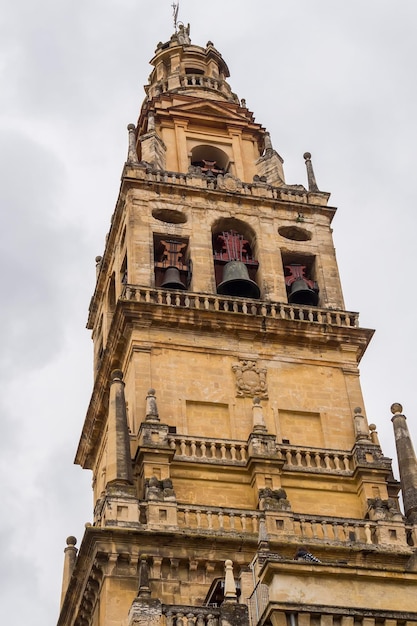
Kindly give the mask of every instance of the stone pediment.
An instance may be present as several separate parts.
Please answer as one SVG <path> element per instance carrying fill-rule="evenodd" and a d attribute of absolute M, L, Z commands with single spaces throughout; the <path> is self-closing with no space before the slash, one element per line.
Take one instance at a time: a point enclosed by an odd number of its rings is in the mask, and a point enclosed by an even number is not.
<path fill-rule="evenodd" d="M 252 118 L 243 114 L 237 113 L 235 108 L 219 102 L 213 103 L 203 100 L 190 103 L 186 103 L 170 107 L 169 111 L 176 114 L 180 113 L 195 117 L 219 117 L 223 118 L 227 117 L 230 121 L 234 121 L 247 124 L 252 122 Z"/>

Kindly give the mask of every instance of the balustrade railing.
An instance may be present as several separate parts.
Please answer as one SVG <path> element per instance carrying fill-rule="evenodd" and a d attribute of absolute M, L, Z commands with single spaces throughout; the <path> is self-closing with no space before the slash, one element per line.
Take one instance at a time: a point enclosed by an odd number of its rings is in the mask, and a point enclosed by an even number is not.
<path fill-rule="evenodd" d="M 313 517 L 300 515 L 294 515 L 294 534 L 304 539 L 334 542 L 372 544 L 376 541 L 376 523 L 368 521 L 339 518 L 332 518 L 317 516 Z"/>
<path fill-rule="evenodd" d="M 245 464 L 247 459 L 247 444 L 243 442 L 236 442 L 228 440 L 214 439 L 195 437 L 174 436 L 169 436 L 169 442 L 171 449 L 175 450 L 175 454 L 176 458 L 185 458 L 202 462 L 228 463 L 229 462 Z"/>
<path fill-rule="evenodd" d="M 179 77 L 181 87 L 185 88 L 190 87 L 202 87 L 214 90 L 222 93 L 227 96 L 231 96 L 231 89 L 227 82 L 223 80 L 201 74 L 186 74 Z M 169 84 L 167 80 L 163 80 L 158 83 L 155 88 L 158 93 L 164 93 L 170 90 Z"/>
<path fill-rule="evenodd" d="M 180 528 L 197 528 L 200 530 L 240 533 L 257 533 L 259 529 L 259 520 L 261 512 L 257 511 L 212 507 L 184 506 L 179 504 L 178 509 L 178 524 Z"/>
<path fill-rule="evenodd" d="M 268 531 L 270 535 L 278 540 L 285 537 L 285 541 L 296 544 L 302 539 L 312 543 L 316 542 L 334 543 L 378 545 L 377 523 L 369 520 L 352 519 L 294 514 L 288 511 L 284 513 L 268 510 L 266 514 L 268 521 Z M 188 505 L 178 505 L 178 526 L 189 530 L 194 528 L 201 532 L 244 533 L 255 534 L 259 533 L 259 525 L 260 519 L 265 513 L 258 510 L 248 510 Z"/>
<path fill-rule="evenodd" d="M 286 540 L 296 543 L 301 539 L 312 542 L 317 541 L 330 543 L 363 544 L 377 544 L 377 523 L 367 520 L 352 519 L 302 515 L 289 512 L 284 513 L 268 511 L 267 516 L 272 522 L 273 528 L 275 519 L 275 527 L 273 531 L 269 525 L 269 533 L 279 540 L 279 536 L 285 536 Z M 180 528 L 214 531 L 241 533 L 259 533 L 259 521 L 264 512 L 257 510 L 229 509 L 217 507 L 203 507 L 178 505 L 178 524 Z M 285 516 L 286 524 L 282 523 Z"/>
<path fill-rule="evenodd" d="M 289 468 L 293 469 L 332 472 L 338 472 L 351 473 L 353 470 L 353 459 L 351 453 L 340 451 L 331 451 L 316 449 L 305 449 L 295 446 L 291 446 L 280 445 L 278 452 L 278 456 L 285 460 L 285 465 Z"/>
<path fill-rule="evenodd" d="M 121 295 L 122 300 L 141 302 L 159 305 L 209 311 L 219 311 L 242 315 L 257 316 L 275 319 L 292 320 L 343 327 L 358 327 L 358 314 L 353 312 L 323 309 L 315 307 L 299 306 L 283 303 L 268 302 L 242 298 L 209 294 L 199 294 L 190 292 L 156 289 L 134 285 L 125 285 Z"/>
<path fill-rule="evenodd" d="M 187 74 L 180 77 L 181 87 L 187 87 L 200 86 L 202 87 L 219 91 L 228 95 L 231 93 L 230 87 L 226 81 L 207 76 L 200 74 Z"/>
<path fill-rule="evenodd" d="M 219 626 L 219 619 L 220 613 L 218 609 L 214 607 L 202 607 L 174 605 L 162 605 L 162 611 L 166 621 L 166 626 Z"/>
<path fill-rule="evenodd" d="M 247 442 L 177 435 L 170 435 L 169 442 L 171 449 L 175 451 L 176 458 L 209 463 L 221 463 L 246 464 L 248 457 L 248 447 Z M 278 445 L 277 450 L 277 456 L 285 461 L 284 467 L 293 470 L 308 470 L 315 472 L 352 473 L 354 467 L 352 455 L 348 452 L 311 448 L 302 448 L 298 446 Z"/>

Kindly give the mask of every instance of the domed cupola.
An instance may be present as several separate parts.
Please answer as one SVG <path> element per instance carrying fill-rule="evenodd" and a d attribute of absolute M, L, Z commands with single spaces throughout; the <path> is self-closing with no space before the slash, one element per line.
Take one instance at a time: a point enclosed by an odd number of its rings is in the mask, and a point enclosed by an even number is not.
<path fill-rule="evenodd" d="M 167 43 L 158 43 L 155 55 L 150 63 L 154 68 L 145 87 L 146 97 L 142 106 L 137 126 L 131 129 L 134 134 L 134 147 L 138 160 L 155 170 L 177 172 L 185 174 L 200 174 L 214 178 L 218 176 L 231 176 L 241 181 L 252 182 L 255 176 L 262 177 L 269 184 L 283 184 L 284 178 L 281 158 L 272 148 L 269 137 L 263 127 L 255 121 L 253 114 L 246 106 L 245 100 L 240 100 L 228 84 L 229 70 L 222 56 L 210 40 L 205 47 L 192 45 L 190 38 L 190 27 L 176 22 L 176 30 Z"/>
<path fill-rule="evenodd" d="M 149 83 L 145 88 L 149 99 L 157 97 L 164 93 L 173 92 L 216 100 L 224 100 L 235 103 L 239 103 L 237 96 L 233 94 L 229 85 L 226 80 L 230 75 L 228 67 L 221 55 L 210 40 L 204 48 L 191 44 L 190 34 L 190 25 L 186 27 L 180 23 L 177 30 L 168 42 L 158 44 L 154 58 L 149 62 L 155 67 L 149 78 Z"/>

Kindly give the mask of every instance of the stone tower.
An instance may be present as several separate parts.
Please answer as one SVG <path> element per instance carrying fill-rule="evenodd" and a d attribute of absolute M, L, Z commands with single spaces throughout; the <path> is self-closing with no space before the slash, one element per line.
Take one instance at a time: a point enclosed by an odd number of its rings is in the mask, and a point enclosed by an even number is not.
<path fill-rule="evenodd" d="M 330 226 L 336 210 L 328 205 L 329 194 L 318 190 L 309 153 L 305 154 L 307 186 L 286 184 L 282 160 L 266 131 L 228 86 L 229 69 L 211 41 L 204 48 L 191 44 L 189 29 L 181 25 L 168 42 L 158 45 L 138 122 L 129 126 L 129 151 L 103 257 L 97 257 L 97 281 L 87 318 L 94 342 L 94 386 L 75 461 L 93 473 L 94 521 L 88 526 L 78 551 L 74 536 L 67 539 L 59 626 L 113 626 L 126 625 L 221 626 L 269 624 L 276 626 L 360 626 L 417 624 L 417 474 L 415 457 L 400 404 L 393 405 L 393 420 L 407 494 L 406 518 L 398 503 L 399 483 L 393 478 L 390 461 L 382 453 L 374 425 L 367 425 L 357 366 L 374 332 L 360 327 L 357 313 L 345 310 Z"/>

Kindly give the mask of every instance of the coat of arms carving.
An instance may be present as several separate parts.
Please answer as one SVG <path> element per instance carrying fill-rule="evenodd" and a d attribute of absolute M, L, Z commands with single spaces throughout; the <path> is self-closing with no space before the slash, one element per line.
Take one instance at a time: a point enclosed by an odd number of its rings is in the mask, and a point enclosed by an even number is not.
<path fill-rule="evenodd" d="M 267 369 L 258 367 L 256 361 L 246 360 L 242 360 L 237 364 L 233 365 L 232 368 L 235 373 L 236 379 L 236 395 L 239 397 L 258 397 L 262 399 L 268 399 L 268 392 L 266 378 Z"/>

